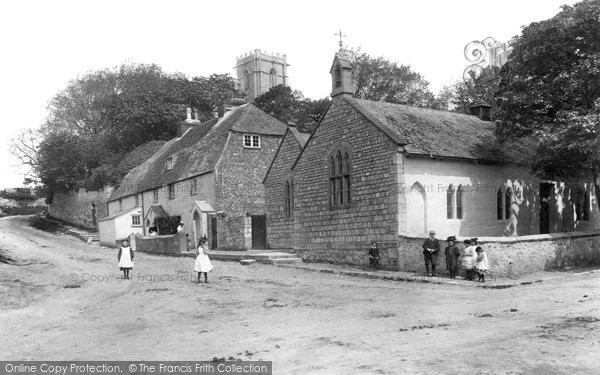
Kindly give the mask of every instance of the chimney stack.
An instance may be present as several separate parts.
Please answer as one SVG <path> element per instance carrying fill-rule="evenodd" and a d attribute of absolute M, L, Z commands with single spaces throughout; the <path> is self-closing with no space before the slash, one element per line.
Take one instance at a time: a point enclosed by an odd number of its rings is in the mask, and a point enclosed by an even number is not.
<path fill-rule="evenodd" d="M 192 119 L 191 114 L 192 116 L 192 108 L 188 107 L 186 109 L 186 120 L 190 120 Z"/>

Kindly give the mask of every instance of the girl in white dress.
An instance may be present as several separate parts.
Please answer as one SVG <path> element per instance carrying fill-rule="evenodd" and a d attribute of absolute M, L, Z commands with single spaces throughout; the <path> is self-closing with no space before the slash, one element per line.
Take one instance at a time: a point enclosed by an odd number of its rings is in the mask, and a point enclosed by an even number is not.
<path fill-rule="evenodd" d="M 486 272 L 489 268 L 489 264 L 486 252 L 484 251 L 482 247 L 478 246 L 476 249 L 476 254 L 475 269 L 479 276 L 478 281 L 481 282 L 485 282 L 485 274 Z"/>
<path fill-rule="evenodd" d="M 207 241 L 205 238 L 199 239 L 198 254 L 196 259 L 194 269 L 198 274 L 197 279 L 197 283 L 200 283 L 201 275 L 203 272 L 204 274 L 205 283 L 208 283 L 207 276 L 208 272 L 209 272 L 214 268 L 206 252 L 208 250 Z"/>
<path fill-rule="evenodd" d="M 122 245 L 117 256 L 119 266 L 124 275 L 124 279 L 129 279 L 129 272 L 133 267 L 133 262 L 134 254 L 132 249 L 131 249 L 127 240 L 123 240 Z"/>

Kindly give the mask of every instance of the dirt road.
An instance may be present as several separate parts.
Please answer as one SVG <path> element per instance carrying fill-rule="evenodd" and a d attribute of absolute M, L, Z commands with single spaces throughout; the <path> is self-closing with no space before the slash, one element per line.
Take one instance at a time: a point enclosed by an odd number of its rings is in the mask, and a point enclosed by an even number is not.
<path fill-rule="evenodd" d="M 272 360 L 275 374 L 392 374 L 415 373 L 554 374 L 600 374 L 600 271 L 571 275 L 537 284 L 500 290 L 450 285 L 437 285 L 354 278 L 258 264 L 244 266 L 229 262 L 216 262 L 208 284 L 193 284 L 193 259 L 161 257 L 137 253 L 131 281 L 124 281 L 118 271 L 115 250 L 85 244 L 69 236 L 49 234 L 27 227 L 25 218 L 0 218 L 0 255 L 12 258 L 15 262 L 0 262 L 0 360 L 208 360 L 214 357 Z"/>

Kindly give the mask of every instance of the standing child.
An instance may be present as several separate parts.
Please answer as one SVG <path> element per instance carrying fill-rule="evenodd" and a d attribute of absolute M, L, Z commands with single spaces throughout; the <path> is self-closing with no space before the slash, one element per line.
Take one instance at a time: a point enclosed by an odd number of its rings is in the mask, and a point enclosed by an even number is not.
<path fill-rule="evenodd" d="M 380 260 L 379 251 L 377 247 L 376 242 L 373 241 L 369 250 L 369 258 L 371 269 L 375 270 L 378 268 Z"/>
<path fill-rule="evenodd" d="M 205 238 L 199 239 L 198 255 L 196 259 L 194 269 L 198 274 L 197 279 L 197 283 L 200 283 L 201 275 L 203 272 L 204 274 L 205 283 L 208 283 L 207 276 L 208 272 L 209 272 L 214 268 L 206 252 L 208 250 L 207 241 Z"/>
<path fill-rule="evenodd" d="M 460 251 L 456 245 L 456 236 L 451 236 L 447 238 L 448 245 L 445 249 L 446 267 L 449 272 L 450 277 L 453 278 L 459 273 L 460 263 L 459 264 Z"/>
<path fill-rule="evenodd" d="M 485 280 L 485 272 L 489 269 L 489 265 L 487 255 L 481 246 L 477 246 L 476 253 L 475 270 L 479 276 L 478 281 L 483 283 Z"/>
<path fill-rule="evenodd" d="M 124 279 L 129 279 L 129 273 L 133 266 L 133 262 L 134 254 L 132 249 L 131 249 L 127 240 L 123 240 L 117 256 L 119 266 L 124 275 Z"/>

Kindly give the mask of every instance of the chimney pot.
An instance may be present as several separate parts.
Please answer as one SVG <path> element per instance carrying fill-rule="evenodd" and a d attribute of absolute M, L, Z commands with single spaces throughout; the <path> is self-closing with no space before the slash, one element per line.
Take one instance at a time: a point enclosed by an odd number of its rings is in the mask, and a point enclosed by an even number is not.
<path fill-rule="evenodd" d="M 192 109 L 189 107 L 187 107 L 186 110 L 186 118 L 187 120 L 191 120 L 192 119 L 191 115 L 192 113 Z"/>
<path fill-rule="evenodd" d="M 194 120 L 199 120 L 198 111 L 198 109 L 196 108 L 194 108 Z"/>

